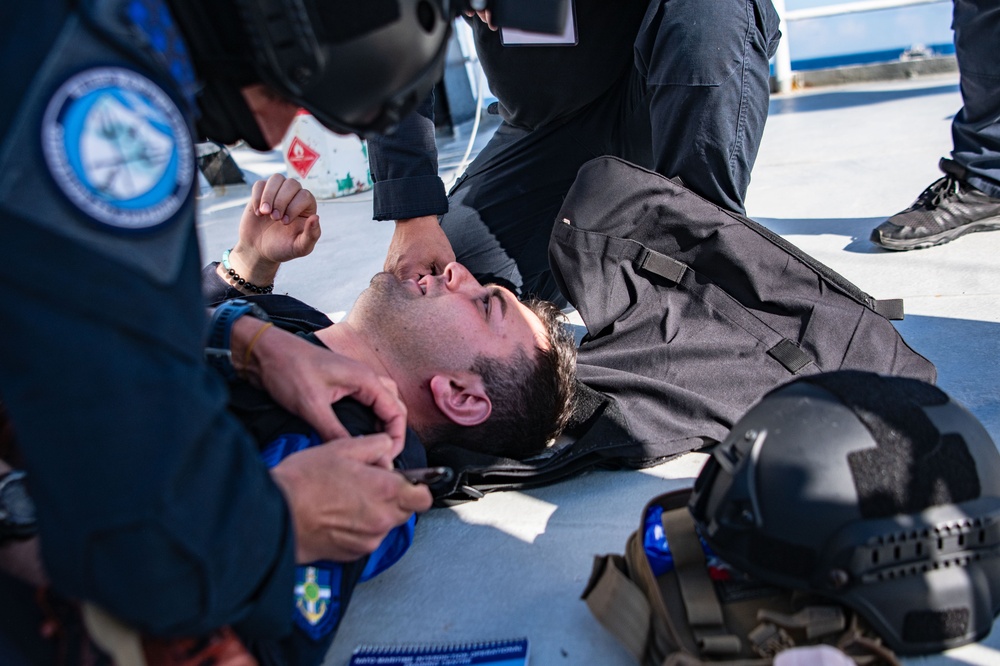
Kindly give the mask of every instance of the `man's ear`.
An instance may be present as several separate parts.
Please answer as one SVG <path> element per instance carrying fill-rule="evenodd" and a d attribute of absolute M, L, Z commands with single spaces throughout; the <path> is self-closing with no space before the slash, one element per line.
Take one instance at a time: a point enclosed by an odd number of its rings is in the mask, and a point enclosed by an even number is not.
<path fill-rule="evenodd" d="M 460 426 L 471 427 L 485 422 L 491 414 L 492 406 L 480 376 L 472 373 L 449 375 L 439 374 L 433 376 L 430 381 L 430 389 L 435 403 L 441 412 L 450 420 Z"/>

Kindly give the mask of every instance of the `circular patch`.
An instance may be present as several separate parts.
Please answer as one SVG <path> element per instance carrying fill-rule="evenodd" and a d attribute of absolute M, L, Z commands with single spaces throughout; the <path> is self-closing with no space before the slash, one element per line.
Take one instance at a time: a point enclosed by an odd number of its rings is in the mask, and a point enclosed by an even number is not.
<path fill-rule="evenodd" d="M 194 166 L 193 147 L 186 123 L 177 106 L 156 84 L 132 70 L 109 67 L 86 70 L 73 76 L 58 89 L 48 104 L 42 123 L 42 145 L 47 164 L 57 184 L 76 206 L 99 222 L 118 229 L 145 230 L 154 228 L 170 219 L 185 202 L 193 182 Z"/>

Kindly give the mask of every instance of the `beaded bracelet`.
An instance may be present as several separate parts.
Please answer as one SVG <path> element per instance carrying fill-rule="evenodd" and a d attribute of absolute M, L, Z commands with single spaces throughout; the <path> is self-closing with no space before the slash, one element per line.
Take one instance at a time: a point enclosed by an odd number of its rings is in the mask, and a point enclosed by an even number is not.
<path fill-rule="evenodd" d="M 268 294 L 272 293 L 274 287 L 274 283 L 264 286 L 258 286 L 244 279 L 231 267 L 229 260 L 231 249 L 226 249 L 222 256 L 222 262 L 223 266 L 231 280 L 237 284 L 238 288 L 247 290 L 256 294 Z"/>

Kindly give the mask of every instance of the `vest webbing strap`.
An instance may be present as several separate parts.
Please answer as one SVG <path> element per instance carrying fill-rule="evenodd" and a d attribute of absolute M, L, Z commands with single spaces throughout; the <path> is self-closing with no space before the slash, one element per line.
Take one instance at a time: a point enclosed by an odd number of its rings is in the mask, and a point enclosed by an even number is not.
<path fill-rule="evenodd" d="M 741 647 L 740 640 L 726 630 L 722 609 L 718 601 L 715 588 L 707 573 L 705 557 L 688 508 L 684 506 L 671 511 L 664 511 L 662 520 L 667 542 L 673 557 L 675 569 L 689 624 L 703 654 L 708 655 L 738 655 Z"/>
<path fill-rule="evenodd" d="M 876 300 L 873 305 L 873 309 L 881 315 L 890 320 L 903 320 L 904 316 L 903 299 L 883 299 L 881 300 Z"/>
<path fill-rule="evenodd" d="M 791 373 L 795 374 L 814 361 L 812 358 L 792 341 L 788 339 L 784 339 L 766 352 L 774 358 L 786 368 Z"/>
<path fill-rule="evenodd" d="M 606 629 L 612 633 L 633 656 L 637 662 L 641 662 L 645 651 L 650 629 L 650 609 L 649 602 L 640 588 L 623 573 L 622 569 L 625 565 L 622 558 L 616 554 L 596 558 L 590 583 L 583 596 L 592 613 Z"/>
<path fill-rule="evenodd" d="M 637 267 L 641 270 L 649 272 L 664 278 L 676 284 L 680 282 L 684 274 L 687 269 L 686 265 L 667 256 L 658 252 L 642 247 L 637 258 Z"/>

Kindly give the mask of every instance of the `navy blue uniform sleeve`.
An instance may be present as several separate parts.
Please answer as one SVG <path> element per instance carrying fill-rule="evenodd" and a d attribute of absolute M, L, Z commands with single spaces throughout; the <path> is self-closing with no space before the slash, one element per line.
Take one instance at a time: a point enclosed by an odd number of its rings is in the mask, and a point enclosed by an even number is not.
<path fill-rule="evenodd" d="M 392 134 L 368 139 L 369 162 L 373 181 L 373 218 L 377 220 L 396 220 L 432 215 L 441 215 L 448 211 L 448 203 L 443 184 L 438 174 L 438 165 L 433 114 L 433 95 L 429 95 L 416 110 L 407 116 Z"/>
<path fill-rule="evenodd" d="M 290 630 L 294 577 L 294 531 L 285 501 L 263 465 L 251 437 L 227 411 L 224 381 L 203 362 L 207 320 L 199 276 L 200 259 L 194 217 L 195 160 L 181 95 L 171 92 L 174 83 L 138 57 L 130 61 L 93 30 L 94 22 L 62 17 L 53 12 L 21 12 L 17 23 L 0 25 L 0 45 L 10 39 L 32 80 L 14 78 L 13 93 L 0 99 L 0 159 L 0 341 L 0 389 L 29 478 L 29 490 L 36 504 L 43 562 L 56 590 L 67 597 L 93 602 L 137 629 L 161 635 L 198 635 L 224 625 L 265 636 Z"/>
<path fill-rule="evenodd" d="M 199 294 L 197 249 L 192 237 L 179 283 L 160 290 L 109 260 L 75 251 L 70 241 L 33 230 L 27 221 L 16 220 L 0 229 L 1 246 L 25 251 L 35 244 L 57 259 L 45 275 L 30 251 L 12 253 L 27 260 L 3 263 L 0 273 L 10 287 L 2 307 L 5 343 L 0 347 L 0 383 L 31 479 L 30 491 L 37 503 L 44 563 L 58 590 L 70 596 L 94 601 L 126 622 L 155 634 L 196 635 L 225 624 L 263 636 L 287 632 L 292 605 L 294 536 L 283 498 L 266 471 L 248 434 L 225 410 L 227 395 L 222 382 L 203 362 L 205 311 Z M 76 296 L 41 286 L 69 278 L 70 270 L 57 268 L 72 259 L 77 275 L 89 276 Z"/>
<path fill-rule="evenodd" d="M 245 295 L 219 276 L 217 270 L 219 262 L 211 262 L 202 268 L 201 274 L 202 294 L 206 305 L 211 306 L 218 305 L 224 301 L 244 297 Z"/>

